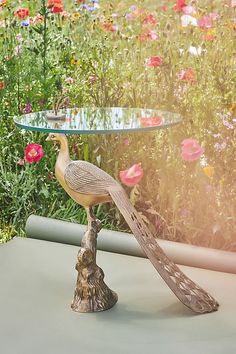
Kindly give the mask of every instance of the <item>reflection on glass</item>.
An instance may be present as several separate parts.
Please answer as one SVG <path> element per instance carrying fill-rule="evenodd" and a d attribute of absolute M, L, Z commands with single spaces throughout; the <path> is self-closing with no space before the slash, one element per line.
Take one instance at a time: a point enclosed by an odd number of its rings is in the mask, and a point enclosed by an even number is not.
<path fill-rule="evenodd" d="M 59 113 L 66 113 L 65 119 L 60 120 L 50 119 L 48 117 L 48 113 L 52 113 L 52 111 L 47 111 L 32 113 L 17 117 L 14 118 L 16 125 L 22 128 L 30 130 L 47 131 L 70 133 L 92 134 L 117 132 L 127 131 L 150 130 L 161 128 L 165 128 L 169 126 L 174 125 L 180 122 L 181 118 L 179 114 L 170 112 L 149 109 L 131 108 L 124 108 L 115 107 L 111 108 L 77 108 L 61 110 Z"/>

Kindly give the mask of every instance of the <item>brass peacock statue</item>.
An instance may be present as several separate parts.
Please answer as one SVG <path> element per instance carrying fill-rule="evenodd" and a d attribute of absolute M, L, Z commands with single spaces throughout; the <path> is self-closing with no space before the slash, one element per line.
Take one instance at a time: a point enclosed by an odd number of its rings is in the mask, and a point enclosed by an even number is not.
<path fill-rule="evenodd" d="M 60 150 L 56 161 L 55 172 L 56 177 L 66 192 L 78 203 L 86 208 L 88 219 L 88 230 L 82 241 L 82 248 L 79 253 L 76 268 L 78 271 L 78 276 L 74 299 L 72 307 L 75 311 L 84 312 L 102 311 L 113 306 L 117 300 L 117 295 L 107 287 L 103 280 L 104 276 L 103 271 L 96 264 L 96 244 L 97 234 L 101 228 L 100 223 L 93 213 L 92 207 L 97 204 L 113 201 L 119 209 L 141 247 L 155 268 L 173 292 L 182 303 L 197 313 L 204 313 L 216 311 L 219 305 L 215 299 L 191 280 L 168 258 L 162 249 L 158 244 L 156 239 L 144 223 L 138 213 L 130 202 L 124 190 L 118 182 L 105 172 L 91 163 L 84 161 L 72 161 L 69 156 L 69 152 L 67 139 L 64 134 L 50 133 L 47 140 L 59 142 L 60 146 Z"/>

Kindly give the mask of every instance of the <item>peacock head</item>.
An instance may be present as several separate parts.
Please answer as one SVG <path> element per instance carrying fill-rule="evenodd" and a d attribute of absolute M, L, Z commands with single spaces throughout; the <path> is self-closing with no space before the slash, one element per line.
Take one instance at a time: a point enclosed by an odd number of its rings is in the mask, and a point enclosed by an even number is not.
<path fill-rule="evenodd" d="M 61 142 L 65 136 L 64 134 L 58 133 L 50 133 L 46 139 L 46 141 L 57 141 Z"/>

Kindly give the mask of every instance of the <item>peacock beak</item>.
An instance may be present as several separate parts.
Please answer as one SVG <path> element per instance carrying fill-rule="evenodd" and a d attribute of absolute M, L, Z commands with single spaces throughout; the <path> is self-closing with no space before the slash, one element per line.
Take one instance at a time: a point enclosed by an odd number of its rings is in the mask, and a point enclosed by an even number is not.
<path fill-rule="evenodd" d="M 49 134 L 46 139 L 46 141 L 50 141 L 51 140 Z"/>

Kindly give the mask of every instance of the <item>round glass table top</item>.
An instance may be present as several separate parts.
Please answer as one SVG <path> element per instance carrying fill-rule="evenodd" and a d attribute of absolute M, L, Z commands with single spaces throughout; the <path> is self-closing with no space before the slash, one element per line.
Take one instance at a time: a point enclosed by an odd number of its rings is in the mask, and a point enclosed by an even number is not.
<path fill-rule="evenodd" d="M 169 112 L 152 109 L 130 108 L 122 108 L 118 107 L 106 108 L 85 108 L 62 109 L 55 115 L 53 111 L 46 111 L 31 113 L 20 116 L 14 117 L 14 122 L 19 128 L 28 130 L 46 132 L 54 132 L 70 134 L 93 134 L 116 133 L 139 131 L 146 131 L 164 128 L 178 124 L 181 120 L 181 116 L 176 113 Z"/>

